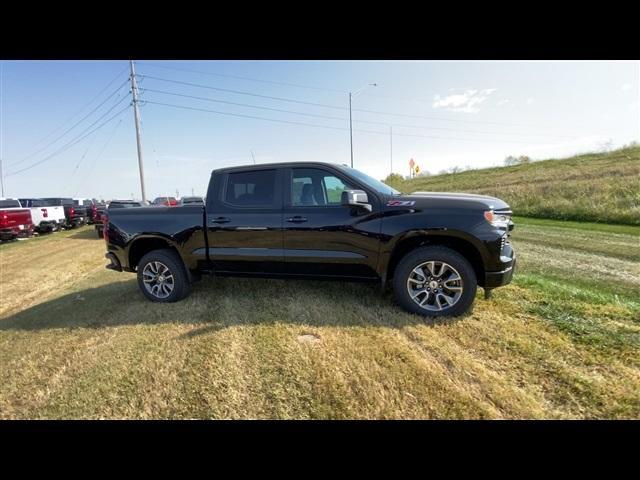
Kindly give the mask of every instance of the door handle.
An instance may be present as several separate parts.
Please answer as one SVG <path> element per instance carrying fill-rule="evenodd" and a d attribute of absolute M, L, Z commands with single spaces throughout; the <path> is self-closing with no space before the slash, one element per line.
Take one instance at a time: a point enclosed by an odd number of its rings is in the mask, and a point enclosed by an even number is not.
<path fill-rule="evenodd" d="M 307 218 L 300 216 L 296 216 L 288 218 L 287 217 L 286 221 L 292 223 L 300 223 L 307 222 Z"/>
<path fill-rule="evenodd" d="M 216 218 L 211 220 L 211 223 L 217 223 L 221 224 L 222 223 L 226 223 L 230 222 L 230 219 L 227 217 L 218 217 Z"/>

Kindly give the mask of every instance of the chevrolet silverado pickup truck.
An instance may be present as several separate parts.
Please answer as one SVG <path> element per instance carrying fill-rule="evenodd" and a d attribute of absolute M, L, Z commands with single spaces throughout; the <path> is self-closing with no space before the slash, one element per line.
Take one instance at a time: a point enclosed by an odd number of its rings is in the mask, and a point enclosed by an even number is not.
<path fill-rule="evenodd" d="M 472 307 L 478 286 L 484 287 L 486 296 L 492 289 L 511 282 L 516 260 L 509 238 L 513 225 L 510 206 L 498 198 L 470 194 L 421 192 L 405 195 L 355 169 L 335 164 L 306 162 L 257 165 L 219 169 L 212 171 L 204 206 L 180 206 L 173 208 L 156 208 L 109 209 L 105 223 L 105 238 L 110 269 L 136 273 L 139 287 L 143 295 L 153 302 L 175 302 L 187 296 L 192 283 L 204 273 L 223 276 L 335 279 L 378 282 L 381 286 L 392 285 L 396 300 L 405 310 L 428 317 L 461 315 Z"/>
<path fill-rule="evenodd" d="M 32 219 L 35 229 L 39 233 L 43 233 L 52 232 L 60 229 L 66 223 L 66 219 L 63 206 L 55 206 L 41 199 L 27 198 L 20 198 L 19 201 L 23 208 L 28 208 L 31 212 Z"/>
<path fill-rule="evenodd" d="M 6 199 L 2 198 L 0 201 L 0 241 L 13 240 L 18 237 L 23 238 L 27 238 L 32 236 L 34 231 L 34 226 L 32 222 L 30 209 L 22 208 L 18 200 L 12 199 Z"/>
<path fill-rule="evenodd" d="M 45 201 L 47 205 L 54 206 L 63 206 L 65 217 L 64 228 L 74 228 L 80 226 L 85 225 L 87 221 L 86 207 L 79 207 L 75 205 L 73 199 L 69 198 L 54 197 L 52 198 L 42 198 L 41 200 Z"/>

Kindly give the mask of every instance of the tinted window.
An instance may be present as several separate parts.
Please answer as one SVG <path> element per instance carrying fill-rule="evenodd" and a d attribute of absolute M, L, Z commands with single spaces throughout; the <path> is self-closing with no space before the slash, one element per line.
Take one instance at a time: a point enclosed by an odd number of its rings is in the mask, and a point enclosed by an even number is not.
<path fill-rule="evenodd" d="M 19 208 L 21 207 L 20 203 L 16 200 L 0 200 L 0 208 L 14 208 L 18 207 Z"/>
<path fill-rule="evenodd" d="M 143 205 L 139 202 L 131 201 L 130 202 L 122 201 L 114 201 L 109 204 L 108 209 L 117 208 L 127 208 L 140 207 Z"/>
<path fill-rule="evenodd" d="M 225 202 L 232 205 L 243 206 L 273 206 L 275 201 L 276 179 L 276 169 L 272 170 L 264 170 L 233 173 L 228 174 L 225 196 Z"/>
<path fill-rule="evenodd" d="M 340 205 L 342 192 L 353 187 L 338 177 L 324 170 L 311 168 L 297 168 L 293 170 L 291 189 L 291 204 L 294 206 L 311 206 Z"/>

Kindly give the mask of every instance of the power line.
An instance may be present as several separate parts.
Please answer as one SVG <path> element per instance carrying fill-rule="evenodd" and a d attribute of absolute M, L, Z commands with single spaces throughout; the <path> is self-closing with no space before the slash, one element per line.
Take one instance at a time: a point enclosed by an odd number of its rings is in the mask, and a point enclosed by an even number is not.
<path fill-rule="evenodd" d="M 230 93 L 287 102 L 333 109 L 346 111 L 349 108 L 339 106 L 313 102 L 309 102 L 295 99 L 258 94 L 250 92 L 216 87 L 209 85 L 181 81 L 148 75 L 142 75 L 143 78 L 149 78 L 155 80 L 200 88 L 208 89 Z M 353 111 L 382 115 L 424 119 L 430 120 L 456 122 L 476 124 L 495 125 L 501 126 L 535 128 L 540 128 L 529 125 L 495 122 L 454 119 L 449 118 L 408 114 L 365 109 L 358 109 L 354 108 Z"/>
<path fill-rule="evenodd" d="M 88 102 L 79 110 L 68 118 L 59 126 L 47 135 L 39 140 L 33 144 L 34 146 L 40 144 L 44 140 L 48 138 L 56 132 L 60 130 L 65 124 L 80 113 L 91 104 L 105 91 L 128 69 L 125 67 L 101 90 Z"/>
<path fill-rule="evenodd" d="M 64 152 L 107 124 L 108 123 L 130 107 L 130 105 L 128 105 L 119 111 L 97 127 L 81 137 L 75 139 L 69 142 L 55 152 L 47 156 L 39 161 L 24 168 L 7 174 L 7 176 L 15 175 L 28 170 L 47 161 L 57 155 Z M 94 125 L 98 121 L 106 115 L 106 114 L 92 124 L 90 127 Z"/>
<path fill-rule="evenodd" d="M 114 91 L 97 106 L 88 113 L 72 126 L 69 128 L 61 135 L 43 147 L 29 154 L 21 159 L 10 164 L 7 166 L 13 166 L 19 164 L 45 150 L 50 146 L 54 144 L 68 134 L 72 130 L 90 116 L 101 107 L 110 99 L 120 91 L 124 85 L 128 80 L 123 84 L 119 85 L 115 91 Z M 120 102 L 116 102 L 116 105 L 122 101 L 120 99 Z"/>
<path fill-rule="evenodd" d="M 83 179 L 83 183 L 87 179 L 92 171 L 94 166 L 97 161 L 102 155 L 106 148 L 113 139 L 118 128 L 122 123 L 122 117 L 118 122 L 108 138 L 107 141 L 97 155 L 93 160 L 90 165 L 86 175 Z M 74 197 L 75 196 L 77 197 L 80 186 L 79 184 L 75 191 Z"/>
<path fill-rule="evenodd" d="M 317 118 L 336 120 L 347 122 L 349 118 L 309 113 L 269 107 L 229 101 L 197 96 L 146 88 L 142 92 L 149 92 L 194 99 L 212 102 L 277 112 L 286 113 Z M 498 135 L 537 136 L 549 136 L 565 138 L 565 136 L 548 135 L 540 134 L 522 134 L 511 132 L 497 132 L 456 129 L 441 127 L 433 127 L 422 125 L 398 124 L 393 122 L 393 126 L 429 130 L 440 130 L 467 133 Z M 384 122 L 361 120 L 352 120 L 356 123 L 389 126 L 389 122 Z"/>
<path fill-rule="evenodd" d="M 336 130 L 345 131 L 350 129 L 346 128 L 300 122 L 291 121 L 233 113 L 187 106 L 157 102 L 147 100 L 146 103 L 182 109 L 206 112 L 243 118 L 247 118 L 287 124 Z M 441 137 L 425 135 L 404 134 L 396 133 L 395 136 L 401 136 L 425 138 L 432 139 L 449 140 L 466 141 L 498 143 L 507 143 L 526 144 L 530 142 L 506 141 L 496 141 L 484 139 L 475 139 L 451 137 Z M 355 132 L 376 134 L 388 136 L 388 132 L 373 131 L 373 130 L 354 129 Z"/>
<path fill-rule="evenodd" d="M 269 84 L 279 85 L 293 87 L 311 89 L 346 94 L 346 91 L 315 86 L 304 85 L 295 83 L 283 82 L 253 78 L 249 77 L 227 74 L 223 74 L 215 72 L 211 72 L 177 67 L 164 66 L 151 62 L 142 62 L 143 65 L 172 70 L 189 72 L 210 75 L 245 80 Z"/>
<path fill-rule="evenodd" d="M 341 110 L 346 110 L 346 108 L 342 107 L 324 104 L 291 99 L 281 97 L 277 97 L 230 89 L 215 87 L 208 85 L 198 84 L 168 79 L 147 75 L 141 75 L 145 78 L 148 78 L 160 81 L 196 87 L 237 94 L 270 99 L 287 102 L 294 103 L 316 106 Z"/>
<path fill-rule="evenodd" d="M 345 130 L 345 128 L 322 125 L 291 121 L 262 117 L 218 111 L 214 110 L 171 104 L 146 100 L 145 103 L 172 107 L 197 111 L 207 112 L 237 117 L 255 119 L 288 124 L 316 127 L 337 130 Z"/>

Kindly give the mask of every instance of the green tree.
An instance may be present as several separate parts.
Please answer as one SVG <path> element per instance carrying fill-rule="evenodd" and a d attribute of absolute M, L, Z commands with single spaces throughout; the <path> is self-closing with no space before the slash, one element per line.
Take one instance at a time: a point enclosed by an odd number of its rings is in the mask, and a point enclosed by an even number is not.
<path fill-rule="evenodd" d="M 397 173 L 391 173 L 383 180 L 381 181 L 387 185 L 398 190 L 401 190 L 402 185 L 404 184 L 405 180 L 403 176 Z"/>

